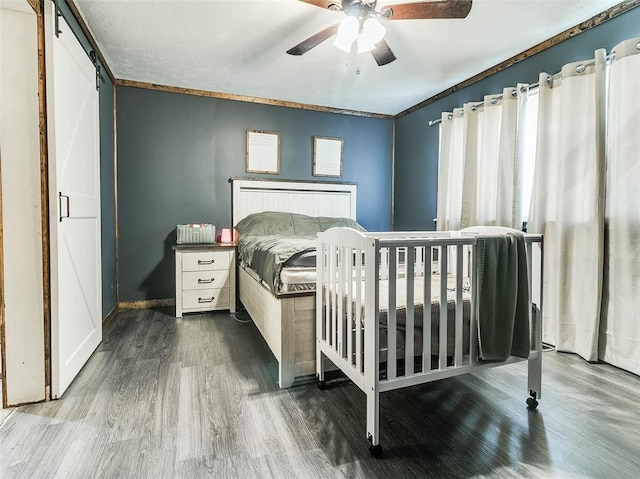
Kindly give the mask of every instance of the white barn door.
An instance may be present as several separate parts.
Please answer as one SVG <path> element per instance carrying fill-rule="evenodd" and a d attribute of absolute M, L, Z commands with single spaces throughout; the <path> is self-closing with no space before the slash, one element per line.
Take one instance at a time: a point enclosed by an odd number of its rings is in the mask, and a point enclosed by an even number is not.
<path fill-rule="evenodd" d="M 102 340 L 101 288 L 99 128 L 99 99 L 96 87 L 96 72 L 92 63 L 63 18 L 59 17 L 59 36 L 55 36 L 55 13 L 51 2 L 45 2 L 46 16 L 47 99 L 48 123 L 50 198 L 51 284 L 51 335 L 52 399 L 61 396 Z"/>

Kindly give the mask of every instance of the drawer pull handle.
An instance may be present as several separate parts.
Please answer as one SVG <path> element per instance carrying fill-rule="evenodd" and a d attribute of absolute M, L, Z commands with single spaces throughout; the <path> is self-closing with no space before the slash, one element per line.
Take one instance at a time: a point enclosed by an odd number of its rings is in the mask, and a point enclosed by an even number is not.
<path fill-rule="evenodd" d="M 209 303 L 213 302 L 215 298 L 214 297 L 206 298 L 200 298 L 199 296 L 198 301 L 198 303 Z"/>
<path fill-rule="evenodd" d="M 201 265 L 208 264 L 212 264 L 216 261 L 213 259 L 211 260 L 198 260 L 198 264 Z"/>
<path fill-rule="evenodd" d="M 214 278 L 209 278 L 211 279 L 198 279 L 198 284 L 207 284 L 212 283 L 214 282 Z"/>

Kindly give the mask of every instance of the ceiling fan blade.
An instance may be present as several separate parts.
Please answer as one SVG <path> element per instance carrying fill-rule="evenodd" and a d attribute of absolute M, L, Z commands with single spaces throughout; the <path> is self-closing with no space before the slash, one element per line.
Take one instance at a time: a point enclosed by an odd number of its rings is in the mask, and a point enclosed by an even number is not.
<path fill-rule="evenodd" d="M 383 7 L 381 11 L 382 16 L 392 20 L 413 19 L 438 19 L 465 18 L 470 12 L 472 5 L 472 0 L 438 0 L 436 1 L 428 1 L 390 5 Z"/>
<path fill-rule="evenodd" d="M 310 37 L 305 40 L 299 44 L 293 47 L 286 52 L 291 55 L 301 55 L 305 53 L 336 34 L 338 30 L 339 24 L 334 24 L 322 30 Z"/>
<path fill-rule="evenodd" d="M 335 0 L 299 0 L 299 1 L 313 5 L 318 7 L 323 8 L 334 10 L 342 10 L 341 5 L 341 1 Z"/>
<path fill-rule="evenodd" d="M 394 54 L 384 39 L 377 43 L 375 48 L 371 51 L 374 58 L 379 66 L 382 66 L 392 62 L 397 59 Z"/>

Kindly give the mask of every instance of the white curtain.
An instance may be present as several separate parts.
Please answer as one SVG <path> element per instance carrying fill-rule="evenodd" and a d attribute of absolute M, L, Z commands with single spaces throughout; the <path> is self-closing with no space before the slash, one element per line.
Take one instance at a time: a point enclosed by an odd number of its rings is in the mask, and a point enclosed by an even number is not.
<path fill-rule="evenodd" d="M 438 184 L 437 226 L 439 230 L 456 230 L 475 225 L 495 225 L 519 228 L 521 224 L 519 195 L 520 181 L 516 140 L 519 121 L 519 104 L 526 100 L 526 87 L 505 88 L 502 94 L 486 96 L 482 103 L 468 103 L 450 113 L 442 113 Z"/>
<path fill-rule="evenodd" d="M 600 341 L 600 359 L 640 375 L 640 37 L 620 43 L 613 49 L 610 76 L 607 193 L 606 219 L 607 227 L 606 245 L 607 259 L 606 263 Z"/>
<path fill-rule="evenodd" d="M 593 60 L 565 65 L 559 76 L 552 77 L 544 73 L 540 75 L 539 106 L 536 159 L 529 226 L 529 232 L 544 234 L 544 307 L 543 340 L 556 346 L 558 350 L 577 353 L 589 361 L 598 360 L 598 337 L 603 275 L 605 148 L 606 60 L 605 50 L 597 50 Z"/>
<path fill-rule="evenodd" d="M 462 184 L 464 165 L 464 151 L 465 125 L 462 107 L 450 113 L 442 112 L 440 139 L 438 178 L 437 207 L 437 229 L 441 231 L 455 230 L 460 229 L 462 193 Z"/>
<path fill-rule="evenodd" d="M 480 154 L 478 162 L 478 177 L 477 202 L 475 223 L 479 225 L 494 225 L 521 228 L 520 198 L 518 192 L 520 185 L 519 172 L 520 168 L 517 150 L 517 128 L 521 122 L 517 114 L 522 111 L 522 101 L 526 100 L 525 91 L 519 88 L 505 88 L 502 95 L 494 95 L 485 97 L 483 110 L 480 121 Z"/>
<path fill-rule="evenodd" d="M 528 219 L 529 231 L 544 234 L 544 317 L 543 340 L 563 351 L 576 353 L 590 361 L 602 360 L 640 375 L 640 207 L 640 37 L 620 43 L 613 50 L 608 86 L 605 50 L 596 50 L 594 59 L 565 65 L 559 75 L 540 74 L 539 89 L 531 102 L 527 85 L 518 85 L 515 101 L 512 87 L 499 95 L 488 96 L 483 103 L 470 104 L 443 115 L 438 188 L 438 228 L 444 230 L 479 225 L 501 225 L 519 228 L 528 191 L 523 171 L 526 142 L 535 137 L 535 166 L 531 191 L 531 204 Z M 538 109 L 535 129 L 524 123 L 529 104 Z"/>

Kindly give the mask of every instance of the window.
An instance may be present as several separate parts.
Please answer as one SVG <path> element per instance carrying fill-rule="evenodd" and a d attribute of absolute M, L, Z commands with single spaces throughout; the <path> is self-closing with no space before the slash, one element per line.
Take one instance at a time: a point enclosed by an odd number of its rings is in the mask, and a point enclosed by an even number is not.
<path fill-rule="evenodd" d="M 536 149 L 539 94 L 538 87 L 529 91 L 529 93 L 523 118 L 523 123 L 520 136 L 521 146 L 519 150 L 521 154 L 519 167 L 520 166 L 522 173 L 522 187 L 520 191 L 520 200 L 522 215 L 522 221 L 527 223 L 530 211 L 532 191 L 534 178 Z"/>

